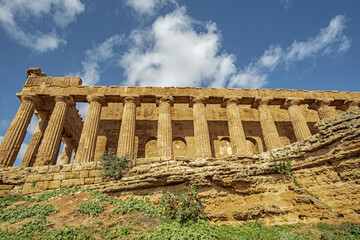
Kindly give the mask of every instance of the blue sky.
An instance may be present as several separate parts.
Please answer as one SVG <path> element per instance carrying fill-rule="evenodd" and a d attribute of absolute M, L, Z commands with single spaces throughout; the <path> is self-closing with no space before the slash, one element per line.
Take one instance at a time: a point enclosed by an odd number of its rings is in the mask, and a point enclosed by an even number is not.
<path fill-rule="evenodd" d="M 105 0 L 0 0 L 0 70 L 2 87 L 0 97 L 1 110 L 0 115 L 0 141 L 5 133 L 20 104 L 15 94 L 20 91 L 26 80 L 26 70 L 31 67 L 40 67 L 48 76 L 81 76 L 85 85 L 113 85 L 221 87 L 272 88 L 320 90 L 360 91 L 360 1 L 356 0 L 251 0 Z M 24 153 L 27 144 L 36 125 L 35 117 L 31 123 L 20 156 Z M 86 106 L 82 106 L 82 113 L 86 112 Z"/>

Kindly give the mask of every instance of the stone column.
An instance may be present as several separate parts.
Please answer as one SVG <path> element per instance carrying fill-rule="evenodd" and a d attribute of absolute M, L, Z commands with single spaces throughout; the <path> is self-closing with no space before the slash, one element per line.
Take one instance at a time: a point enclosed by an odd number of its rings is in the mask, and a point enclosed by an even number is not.
<path fill-rule="evenodd" d="M 222 105 L 226 107 L 226 112 L 227 116 L 228 124 L 230 139 L 233 150 L 233 154 L 250 154 L 250 152 L 248 148 L 247 149 L 246 139 L 241 119 L 240 113 L 238 107 L 238 99 L 234 98 L 224 98 L 223 103 Z"/>
<path fill-rule="evenodd" d="M 261 128 L 267 150 L 269 151 L 269 150 L 282 147 L 282 145 L 276 126 L 274 121 L 272 115 L 271 111 L 269 107 L 269 103 L 270 99 L 264 98 L 260 99 L 256 99 L 254 104 L 252 106 L 258 109 Z"/>
<path fill-rule="evenodd" d="M 172 140 L 172 129 L 171 112 L 171 108 L 173 105 L 173 97 L 169 96 L 159 98 L 157 104 L 159 108 L 158 124 L 157 143 L 158 154 L 161 159 L 172 159 L 173 155 Z"/>
<path fill-rule="evenodd" d="M 299 141 L 311 136 L 311 133 L 309 129 L 306 121 L 303 115 L 300 107 L 301 99 L 289 98 L 288 97 L 282 107 L 288 110 L 288 112 L 293 128 L 297 141 Z"/>
<path fill-rule="evenodd" d="M 45 111 L 37 111 L 37 113 L 36 114 L 39 120 L 35 130 L 33 134 L 27 149 L 24 156 L 22 160 L 22 167 L 30 167 L 34 164 L 35 158 L 46 128 L 49 120 L 49 112 Z"/>
<path fill-rule="evenodd" d="M 63 138 L 63 143 L 64 143 L 61 155 L 59 161 L 59 165 L 65 165 L 70 163 L 71 156 L 74 148 L 71 141 L 73 140 L 70 138 Z"/>
<path fill-rule="evenodd" d="M 30 122 L 34 112 L 35 108 L 35 103 L 39 101 L 39 98 L 35 95 L 22 95 L 21 98 L 21 104 L 2 141 L 0 147 L 0 167 L 5 167 L 12 166 L 15 161 L 17 156 L 26 134 L 27 128 Z"/>
<path fill-rule="evenodd" d="M 312 109 L 317 111 L 320 119 L 321 120 L 335 116 L 337 113 L 335 110 L 330 108 L 329 106 L 332 101 L 334 101 L 334 99 L 323 99 L 321 100 L 315 100 L 315 102 L 309 105 L 309 109 Z"/>
<path fill-rule="evenodd" d="M 46 129 L 35 160 L 34 166 L 56 165 L 56 163 L 59 150 L 61 143 L 61 136 L 67 111 L 70 104 L 74 104 L 72 98 L 68 96 L 55 96 L 55 106 L 50 117 L 47 128 Z"/>
<path fill-rule="evenodd" d="M 94 161 L 95 148 L 96 144 L 96 139 L 98 134 L 99 128 L 100 118 L 102 106 L 106 104 L 105 97 L 102 95 L 89 95 L 86 100 L 90 103 L 88 110 L 85 121 L 82 131 L 80 139 L 76 157 L 72 163 L 90 162 Z"/>
<path fill-rule="evenodd" d="M 136 100 L 138 100 L 134 97 L 126 97 L 124 100 L 123 117 L 122 115 L 121 126 L 119 137 L 117 152 L 117 156 L 121 157 L 122 156 L 126 154 L 131 154 L 134 150 L 135 133 L 136 117 L 136 107 L 137 105 Z"/>
<path fill-rule="evenodd" d="M 193 97 L 191 104 L 193 108 L 194 129 L 195 145 L 196 150 L 195 153 L 195 157 L 198 158 L 203 158 L 212 157 L 211 147 L 210 142 L 210 138 L 207 120 L 206 115 L 206 108 L 207 98 L 206 98 L 200 96 L 196 97 Z"/>

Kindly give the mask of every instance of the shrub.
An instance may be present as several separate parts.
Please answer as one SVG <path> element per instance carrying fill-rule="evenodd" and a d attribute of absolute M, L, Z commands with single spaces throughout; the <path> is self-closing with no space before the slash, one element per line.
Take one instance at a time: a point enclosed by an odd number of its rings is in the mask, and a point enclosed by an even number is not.
<path fill-rule="evenodd" d="M 86 202 L 82 202 L 77 210 L 77 211 L 81 213 L 85 213 L 88 216 L 98 216 L 99 214 L 99 213 L 103 212 L 103 209 L 100 203 L 101 202 L 95 201 L 88 201 Z"/>
<path fill-rule="evenodd" d="M 148 198 L 147 198 L 143 201 L 130 197 L 128 200 L 124 201 L 121 200 L 117 202 L 118 208 L 113 211 L 114 214 L 124 214 L 132 212 L 140 212 L 147 216 L 153 217 L 158 216 L 160 216 L 160 213 L 155 206 L 151 204 Z"/>
<path fill-rule="evenodd" d="M 272 160 L 275 167 L 277 173 L 282 174 L 288 173 L 292 174 L 291 169 L 291 160 L 287 154 L 287 157 L 277 160 L 276 159 L 272 154 Z"/>
<path fill-rule="evenodd" d="M 63 196 L 71 194 L 79 191 L 80 189 L 79 187 L 75 187 L 73 188 L 67 188 L 55 190 L 47 191 L 39 195 L 39 197 L 35 200 L 38 202 L 46 201 L 51 198 L 59 195 L 63 195 Z"/>
<path fill-rule="evenodd" d="M 122 171 L 127 167 L 130 162 L 130 157 L 132 153 L 119 157 L 115 154 L 113 150 L 112 151 L 111 149 L 106 152 L 99 158 L 101 159 L 100 163 L 104 169 L 104 174 L 102 175 L 106 176 L 111 177 L 117 180 L 121 179 L 123 175 Z"/>
<path fill-rule="evenodd" d="M 163 194 L 159 207 L 163 214 L 171 219 L 176 221 L 180 223 L 184 223 L 191 220 L 195 221 L 205 217 L 203 202 L 199 197 L 196 188 L 192 185 L 190 185 L 188 191 L 184 194 L 178 195 L 180 196 L 175 196 L 172 194 L 167 193 Z"/>

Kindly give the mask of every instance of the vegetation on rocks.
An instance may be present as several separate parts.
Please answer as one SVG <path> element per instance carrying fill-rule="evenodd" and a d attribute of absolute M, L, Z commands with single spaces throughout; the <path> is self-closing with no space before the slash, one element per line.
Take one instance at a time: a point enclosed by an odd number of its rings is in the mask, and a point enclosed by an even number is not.
<path fill-rule="evenodd" d="M 338 226 L 322 223 L 315 225 L 293 225 L 265 227 L 258 222 L 249 222 L 240 227 L 226 226 L 215 226 L 207 221 L 204 211 L 203 202 L 199 197 L 195 187 L 190 186 L 185 193 L 177 196 L 165 192 L 159 205 L 152 204 L 147 197 L 143 200 L 131 197 L 127 200 L 120 200 L 107 194 L 92 190 L 75 188 L 61 189 L 43 193 L 36 198 L 26 198 L 19 196 L 10 196 L 0 200 L 0 228 L 0 239 L 41 239 L 50 240 L 57 239 L 142 239 L 146 240 L 155 239 L 173 239 L 177 240 L 194 239 L 218 240 L 247 239 L 360 239 L 360 226 L 352 223 L 344 223 Z M 65 219 L 61 224 L 56 224 L 51 216 L 59 210 L 51 204 L 68 196 L 72 197 L 77 204 L 72 213 L 79 212 L 75 215 L 87 224 L 69 225 Z M 108 223 L 109 219 L 116 220 Z"/>
<path fill-rule="evenodd" d="M 110 149 L 103 154 L 105 155 L 100 156 L 101 161 L 100 162 L 101 165 L 104 169 L 104 174 L 102 175 L 113 178 L 117 180 L 121 179 L 123 175 L 123 170 L 129 165 L 130 161 L 130 157 L 132 153 L 124 155 L 125 156 L 118 157 L 114 151 Z"/>

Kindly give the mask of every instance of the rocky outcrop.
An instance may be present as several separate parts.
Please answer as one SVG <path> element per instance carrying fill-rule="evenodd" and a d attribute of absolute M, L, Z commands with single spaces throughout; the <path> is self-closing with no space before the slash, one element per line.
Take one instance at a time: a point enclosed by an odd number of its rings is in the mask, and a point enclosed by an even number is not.
<path fill-rule="evenodd" d="M 0 193 L 4 195 L 12 193 L 32 194 L 44 191 L 46 189 L 78 185 L 87 188 L 97 189 L 104 192 L 124 198 L 131 194 L 137 196 L 148 196 L 152 201 L 158 202 L 163 192 L 182 193 L 188 184 L 196 185 L 202 198 L 207 201 L 206 206 L 206 212 L 209 219 L 217 224 L 226 224 L 239 225 L 246 221 L 257 221 L 269 225 L 277 224 L 314 223 L 321 221 L 336 223 L 342 221 L 348 221 L 360 223 L 360 166 L 360 110 L 356 110 L 317 123 L 318 133 L 303 140 L 290 145 L 257 155 L 237 155 L 220 159 L 211 158 L 192 160 L 184 158 L 168 161 L 162 161 L 158 158 L 138 159 L 133 167 L 128 170 L 124 178 L 116 182 L 101 176 L 101 166 L 97 163 L 88 163 L 37 168 L 23 168 L 17 167 L 1 169 L 2 182 Z M 275 170 L 274 161 L 284 158 L 291 159 L 291 172 L 280 174 Z"/>

